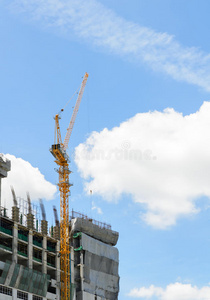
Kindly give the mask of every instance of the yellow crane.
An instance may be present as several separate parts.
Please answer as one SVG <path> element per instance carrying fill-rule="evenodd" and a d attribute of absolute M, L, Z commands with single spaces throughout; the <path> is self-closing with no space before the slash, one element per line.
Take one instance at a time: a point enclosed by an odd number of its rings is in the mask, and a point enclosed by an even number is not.
<path fill-rule="evenodd" d="M 70 190 L 69 175 L 71 172 L 69 169 L 69 157 L 66 151 L 67 150 L 69 141 L 73 128 L 85 87 L 88 77 L 88 73 L 85 73 L 80 89 L 70 122 L 67 131 L 66 136 L 63 144 L 62 142 L 60 128 L 59 124 L 60 114 L 55 114 L 55 139 L 54 143 L 51 148 L 50 151 L 55 158 L 55 161 L 58 166 L 59 181 L 58 185 L 60 193 L 60 257 L 61 279 L 61 300 L 70 300 L 70 256 L 69 233 L 69 194 Z M 61 112 L 64 110 L 62 108 Z"/>

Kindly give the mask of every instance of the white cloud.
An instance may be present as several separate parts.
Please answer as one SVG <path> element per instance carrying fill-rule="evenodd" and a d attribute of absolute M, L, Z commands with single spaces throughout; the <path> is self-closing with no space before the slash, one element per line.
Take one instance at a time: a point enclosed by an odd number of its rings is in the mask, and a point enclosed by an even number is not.
<path fill-rule="evenodd" d="M 42 175 L 38 168 L 34 168 L 30 163 L 26 161 L 21 158 L 16 158 L 14 155 L 6 154 L 5 157 L 11 161 L 11 171 L 8 172 L 8 177 L 3 179 L 2 180 L 2 205 L 9 209 L 13 206 L 13 201 L 10 186 L 13 186 L 15 190 L 16 196 L 26 199 L 26 192 L 29 192 L 32 201 L 40 198 L 44 199 L 49 200 L 53 199 L 57 190 L 56 186 L 51 183 L 45 179 L 43 173 Z"/>
<path fill-rule="evenodd" d="M 87 140 L 76 148 L 75 160 L 81 175 L 85 180 L 85 187 L 87 191 L 92 190 L 94 194 L 100 195 L 108 201 L 117 201 L 123 193 L 131 195 L 133 199 L 138 205 L 139 209 L 144 211 L 141 215 L 145 222 L 157 228 L 166 228 L 175 224 L 177 219 L 199 212 L 196 202 L 202 196 L 210 197 L 210 187 L 209 183 L 210 173 L 210 157 L 209 153 L 210 145 L 210 103 L 205 101 L 198 112 L 185 116 L 171 109 L 166 109 L 162 112 L 157 111 L 145 113 L 140 113 L 111 130 L 105 129 L 100 132 L 93 132 Z"/>
<path fill-rule="evenodd" d="M 102 209 L 100 207 L 96 206 L 94 202 L 92 200 L 92 205 L 91 209 L 94 210 L 96 210 L 98 214 L 103 214 Z"/>
<path fill-rule="evenodd" d="M 153 30 L 128 21 L 120 17 L 102 4 L 95 0 L 84 1 L 80 0 L 13 0 L 11 6 L 13 11 L 25 14 L 26 18 L 31 18 L 36 22 L 48 28 L 52 28 L 63 33 L 68 37 L 73 35 L 79 39 L 85 41 L 90 44 L 101 48 L 110 52 L 136 61 L 143 62 L 151 67 L 153 70 L 164 73 L 179 81 L 183 81 L 200 86 L 210 92 L 210 54 L 207 54 L 194 47 L 185 47 L 175 40 L 173 36 L 167 33 L 160 33 Z"/>
<path fill-rule="evenodd" d="M 205 286 L 201 288 L 196 287 L 198 286 L 193 286 L 190 284 L 184 284 L 177 282 L 176 283 L 170 284 L 164 289 L 160 287 L 156 287 L 152 285 L 148 288 L 143 287 L 139 288 L 136 288 L 132 289 L 128 295 L 129 297 L 138 298 L 151 299 L 149 298 L 160 300 L 209 300 L 210 298 L 210 288 L 209 286 Z"/>

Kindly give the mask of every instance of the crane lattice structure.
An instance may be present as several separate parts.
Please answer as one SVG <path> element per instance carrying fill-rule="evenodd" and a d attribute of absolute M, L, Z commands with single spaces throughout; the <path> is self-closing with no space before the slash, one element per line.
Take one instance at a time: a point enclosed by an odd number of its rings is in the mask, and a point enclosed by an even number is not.
<path fill-rule="evenodd" d="M 55 142 L 51 147 L 50 151 L 55 158 L 55 161 L 58 166 L 59 181 L 58 185 L 60 193 L 60 257 L 61 279 L 61 300 L 70 300 L 70 256 L 69 233 L 69 195 L 70 189 L 69 176 L 71 172 L 69 168 L 69 157 L 66 151 L 67 150 L 69 141 L 73 128 L 85 87 L 87 80 L 89 74 L 85 73 L 80 89 L 77 99 L 65 138 L 64 143 L 62 143 L 60 128 L 59 123 L 60 115 L 58 114 L 55 115 Z"/>

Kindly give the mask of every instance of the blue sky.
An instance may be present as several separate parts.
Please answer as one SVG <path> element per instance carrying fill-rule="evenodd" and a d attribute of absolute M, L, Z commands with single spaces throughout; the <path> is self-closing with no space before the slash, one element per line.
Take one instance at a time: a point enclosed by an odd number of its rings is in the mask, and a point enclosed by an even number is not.
<path fill-rule="evenodd" d="M 59 197 L 54 188 L 58 180 L 53 159 L 49 151 L 54 139 L 54 116 L 67 102 L 81 83 L 83 74 L 88 71 L 89 77 L 69 145 L 72 174 L 70 179 L 74 184 L 71 190 L 70 207 L 101 221 L 109 223 L 120 233 L 118 245 L 120 253 L 120 292 L 119 299 L 202 300 L 210 299 L 209 272 L 210 255 L 208 250 L 210 245 L 209 231 L 210 163 L 209 151 L 210 147 L 210 103 L 210 85 L 209 0 L 179 0 L 85 1 L 47 0 L 0 0 L 0 61 L 1 133 L 0 152 L 9 155 L 13 167 L 8 179 L 4 181 L 3 202 L 10 208 L 12 201 L 8 185 L 12 183 L 18 196 L 25 197 L 28 189 L 34 201 L 41 197 L 44 201 L 50 226 L 54 222 L 52 205 L 59 207 Z M 61 124 L 63 140 L 72 112 L 73 102 L 69 103 L 62 115 Z"/>

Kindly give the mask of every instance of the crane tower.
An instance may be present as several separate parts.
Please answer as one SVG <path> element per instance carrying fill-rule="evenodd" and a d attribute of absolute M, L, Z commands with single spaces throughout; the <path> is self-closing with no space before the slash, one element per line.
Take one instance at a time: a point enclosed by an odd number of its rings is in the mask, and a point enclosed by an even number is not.
<path fill-rule="evenodd" d="M 60 257 L 61 279 L 61 300 L 70 300 L 70 257 L 69 234 L 69 194 L 71 185 L 69 182 L 69 176 L 71 172 L 69 168 L 69 157 L 66 151 L 68 147 L 69 140 L 71 135 L 78 111 L 88 77 L 88 73 L 85 73 L 80 89 L 78 96 L 69 125 L 67 131 L 66 136 L 63 144 L 62 142 L 60 128 L 59 123 L 60 115 L 58 114 L 55 115 L 55 141 L 50 150 L 50 151 L 55 158 L 55 161 L 58 166 L 59 181 L 58 185 L 60 193 Z"/>

